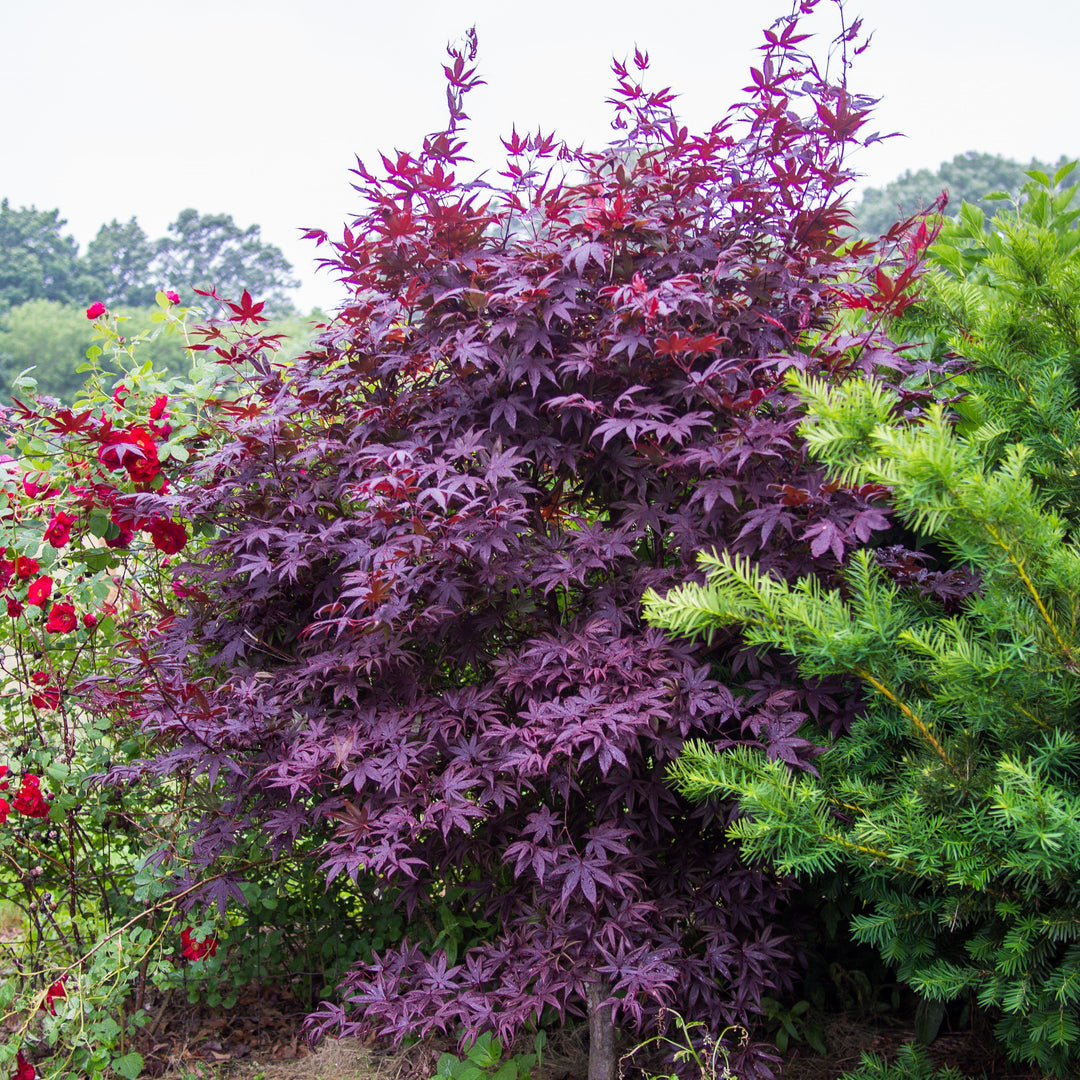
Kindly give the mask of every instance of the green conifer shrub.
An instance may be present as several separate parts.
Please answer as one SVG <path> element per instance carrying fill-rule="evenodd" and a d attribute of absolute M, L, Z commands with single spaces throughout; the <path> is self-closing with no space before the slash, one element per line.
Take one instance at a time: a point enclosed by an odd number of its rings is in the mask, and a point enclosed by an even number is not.
<path fill-rule="evenodd" d="M 876 946 L 902 979 L 931 1001 L 972 997 L 995 1018 L 995 1032 L 1009 1053 L 1060 1077 L 1076 1075 L 1080 1065 L 1080 554 L 1076 531 L 1080 502 L 1077 480 L 1080 269 L 1072 190 L 1058 193 L 1049 177 L 1035 176 L 1024 205 L 986 225 L 973 213 L 962 214 L 934 251 L 939 270 L 928 301 L 905 316 L 906 326 L 971 359 L 960 420 L 941 402 L 916 419 L 904 418 L 902 395 L 863 378 L 834 387 L 807 377 L 792 377 L 809 410 L 801 430 L 812 450 L 842 484 L 885 484 L 898 519 L 979 583 L 964 596 L 917 572 L 919 560 L 865 547 L 848 558 L 843 586 L 829 589 L 809 578 L 792 585 L 725 551 L 701 555 L 708 582 L 645 597 L 647 619 L 679 634 L 708 636 L 739 623 L 747 644 L 793 654 L 807 677 L 849 675 L 862 681 L 867 703 L 851 731 L 801 773 L 751 745 L 720 755 L 690 744 L 671 774 L 679 790 L 693 797 L 734 796 L 744 813 L 729 830 L 748 857 L 799 877 L 840 869 L 867 905 L 852 923 L 856 938 Z"/>
<path fill-rule="evenodd" d="M 963 1080 L 963 1075 L 958 1069 L 948 1066 L 937 1069 L 929 1062 L 924 1051 L 914 1044 L 907 1044 L 900 1048 L 895 1060 L 889 1062 L 875 1054 L 863 1053 L 858 1068 L 843 1074 L 842 1080 Z"/>
<path fill-rule="evenodd" d="M 934 251 L 935 269 L 924 278 L 922 302 L 907 311 L 899 329 L 910 337 L 928 337 L 939 346 L 962 353 L 971 361 L 964 413 L 975 422 L 967 430 L 984 449 L 988 465 L 997 462 L 1010 442 L 1023 442 L 1032 453 L 1031 474 L 1036 484 L 1075 528 L 1080 500 L 1080 420 L 1076 396 L 1080 378 L 1080 210 L 1071 206 L 1079 189 L 1056 190 L 1054 186 L 1076 163 L 1068 162 L 1052 179 L 1037 171 L 1022 192 L 1024 203 L 1002 211 L 989 223 L 981 212 L 965 203 L 956 219 L 944 228 Z"/>

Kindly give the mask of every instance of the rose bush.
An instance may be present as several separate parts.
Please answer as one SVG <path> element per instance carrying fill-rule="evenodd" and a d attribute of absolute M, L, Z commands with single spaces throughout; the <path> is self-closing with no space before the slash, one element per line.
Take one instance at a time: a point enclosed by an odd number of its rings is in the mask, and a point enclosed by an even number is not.
<path fill-rule="evenodd" d="M 86 386 L 69 408 L 36 397 L 32 378 L 23 378 L 10 408 L 0 411 L 8 436 L 0 466 L 0 641 L 0 893 L 15 905 L 26 929 L 25 978 L 0 982 L 0 1009 L 23 1018 L 0 1051 L 0 1076 L 37 1066 L 51 1077 L 136 1076 L 143 1063 L 129 1043 L 162 994 L 178 988 L 210 1003 L 228 1003 L 243 985 L 287 971 L 339 970 L 371 947 L 372 935 L 396 924 L 375 909 L 365 932 L 338 896 L 310 874 L 269 862 L 257 847 L 240 860 L 248 878 L 245 913 L 179 930 L 192 890 L 182 884 L 190 848 L 184 827 L 190 811 L 214 799 L 212 780 L 187 777 L 112 788 L 93 782 L 107 767 L 132 760 L 143 748 L 138 697 L 118 698 L 111 712 L 86 707 L 94 688 L 108 673 L 145 659 L 157 635 L 166 632 L 182 600 L 202 592 L 177 571 L 171 561 L 206 538 L 176 518 L 169 500 L 185 484 L 189 461 L 216 444 L 220 416 L 235 412 L 243 379 L 239 358 L 277 345 L 221 303 L 225 317 L 193 332 L 173 293 L 161 293 L 156 331 L 183 334 L 193 357 L 188 379 L 165 378 L 140 359 L 146 335 L 125 336 L 122 316 L 91 304 L 99 342 L 90 351 Z M 307 991 L 317 996 L 321 983 L 307 975 Z"/>
<path fill-rule="evenodd" d="M 25 1019 L 0 1051 L 0 1074 L 9 1062 L 18 1077 L 30 1077 L 48 1061 L 47 1075 L 101 1075 L 105 1068 L 133 1077 L 140 1062 L 115 1048 L 137 1024 L 147 984 L 178 979 L 182 961 L 159 943 L 177 902 L 160 897 L 136 899 L 139 868 L 149 851 L 183 820 L 183 797 L 170 800 L 168 829 L 154 800 L 162 794 L 137 787 L 122 793 L 91 784 L 91 776 L 136 752 L 140 741 L 129 716 L 119 724 L 85 709 L 85 681 L 117 662 L 170 613 L 172 574 L 167 560 L 192 542 L 188 530 L 165 511 L 143 514 L 138 498 L 149 492 L 162 493 L 177 479 L 194 443 L 213 439 L 212 402 L 229 394 L 230 370 L 195 357 L 189 381 L 166 380 L 138 360 L 141 339 L 125 340 L 121 318 L 96 302 L 87 308 L 87 318 L 99 320 L 85 388 L 71 409 L 36 399 L 31 379 L 23 378 L 10 407 L 0 411 L 7 439 L 0 461 L 0 592 L 6 612 L 0 627 L 0 860 L 0 894 L 17 909 L 26 931 L 20 979 L 7 979 L 0 991 L 0 1007 Z M 185 314 L 168 295 L 159 295 L 160 324 L 156 331 L 189 334 Z M 97 362 L 104 355 L 124 371 L 122 386 L 109 385 Z M 197 944 L 201 957 L 213 958 L 217 942 L 207 938 Z"/>

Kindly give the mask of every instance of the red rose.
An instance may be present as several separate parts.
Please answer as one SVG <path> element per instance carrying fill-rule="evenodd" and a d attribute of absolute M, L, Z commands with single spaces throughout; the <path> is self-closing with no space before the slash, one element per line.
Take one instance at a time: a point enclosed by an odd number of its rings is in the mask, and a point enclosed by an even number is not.
<path fill-rule="evenodd" d="M 185 545 L 188 539 L 187 533 L 183 526 L 179 523 L 167 518 L 155 517 L 148 523 L 153 546 L 167 555 L 178 553 Z"/>
<path fill-rule="evenodd" d="M 182 948 L 182 952 L 185 957 L 192 960 L 197 959 L 196 953 L 196 944 L 192 934 L 192 928 L 189 926 L 183 929 L 180 936 Z"/>
<path fill-rule="evenodd" d="M 39 570 L 39 565 L 36 560 L 25 556 L 19 556 L 15 562 L 15 571 L 18 578 L 25 580 L 37 574 Z"/>
<path fill-rule="evenodd" d="M 43 607 L 49 598 L 53 584 L 51 577 L 43 576 L 34 581 L 29 587 L 28 592 L 28 602 L 33 606 Z"/>
<path fill-rule="evenodd" d="M 35 1068 L 25 1058 L 21 1050 L 17 1054 L 17 1069 L 10 1080 L 35 1080 L 37 1074 Z"/>
<path fill-rule="evenodd" d="M 42 690 L 31 695 L 31 703 L 34 708 L 45 710 L 54 710 L 59 707 L 60 699 L 60 693 L 58 688 L 49 686 Z"/>
<path fill-rule="evenodd" d="M 43 818 L 48 815 L 50 807 L 49 803 L 40 792 L 38 777 L 32 774 L 27 774 L 23 779 L 12 805 L 15 810 L 24 816 L 32 818 Z"/>
<path fill-rule="evenodd" d="M 168 290 L 165 294 L 168 301 L 172 304 L 179 304 L 180 300 L 178 293 L 172 290 Z"/>
<path fill-rule="evenodd" d="M 189 925 L 181 933 L 182 955 L 191 962 L 201 960 L 204 956 L 215 957 L 217 945 L 216 938 L 211 936 L 199 941 L 193 937 L 192 929 Z"/>
<path fill-rule="evenodd" d="M 45 997 L 39 1008 L 44 1010 L 47 1009 L 52 1015 L 56 1016 L 56 1011 L 54 1001 L 61 998 L 66 998 L 66 991 L 64 986 L 65 976 L 50 986 L 46 992 Z"/>
<path fill-rule="evenodd" d="M 110 548 L 118 549 L 125 549 L 129 547 L 133 537 L 133 530 L 121 528 L 119 533 L 116 537 L 105 540 L 106 546 Z"/>
<path fill-rule="evenodd" d="M 104 302 L 99 301 L 94 303 L 86 309 L 86 318 L 92 321 L 95 320 L 107 312 L 107 307 Z"/>
<path fill-rule="evenodd" d="M 126 430 L 122 429 L 111 432 L 98 454 L 99 461 L 109 469 L 125 468 L 132 479 L 140 483 L 149 483 L 160 470 L 157 446 L 150 432 L 141 427 L 135 427 Z"/>
<path fill-rule="evenodd" d="M 53 605 L 50 611 L 47 626 L 48 633 L 65 633 L 74 630 L 76 626 L 76 619 L 74 607 L 71 603 L 64 602 Z"/>
<path fill-rule="evenodd" d="M 6 823 L 10 811 L 10 807 L 6 799 L 0 798 L 0 825 Z"/>
<path fill-rule="evenodd" d="M 34 685 L 43 686 L 47 684 L 49 678 L 47 673 L 39 670 L 32 673 L 31 677 L 31 681 Z"/>
<path fill-rule="evenodd" d="M 6 597 L 6 606 L 9 617 L 16 618 L 20 616 L 24 610 L 24 605 L 19 601 L 11 597 Z"/>
<path fill-rule="evenodd" d="M 97 625 L 98 620 L 96 615 L 92 613 L 87 613 L 82 616 L 83 625 L 86 629 L 91 630 Z"/>
<path fill-rule="evenodd" d="M 64 511 L 59 511 L 50 521 L 44 533 L 45 541 L 55 548 L 62 548 L 69 542 L 70 538 L 71 527 L 75 520 L 73 516 Z"/>
<path fill-rule="evenodd" d="M 38 472 L 33 475 L 39 478 L 39 480 L 30 480 L 31 473 L 24 475 L 22 482 L 22 486 L 27 496 L 32 499 L 40 497 L 47 498 L 52 496 L 58 493 L 56 488 L 49 488 L 46 475 Z M 45 482 L 38 482 L 43 478 Z"/>
<path fill-rule="evenodd" d="M 156 421 L 162 419 L 163 417 L 168 418 L 168 414 L 166 413 L 167 395 L 161 395 L 155 398 L 154 402 L 149 411 L 150 418 Z"/>

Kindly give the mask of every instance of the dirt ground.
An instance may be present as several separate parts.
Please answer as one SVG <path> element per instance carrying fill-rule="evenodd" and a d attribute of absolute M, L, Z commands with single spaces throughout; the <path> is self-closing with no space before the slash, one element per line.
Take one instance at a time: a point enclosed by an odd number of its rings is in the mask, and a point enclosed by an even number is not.
<path fill-rule="evenodd" d="M 915 1034 L 911 1027 L 899 1021 L 891 1022 L 885 1017 L 869 1024 L 838 1014 L 828 1018 L 823 1025 L 827 1056 L 820 1056 L 807 1049 L 795 1052 L 785 1064 L 781 1080 L 833 1080 L 857 1066 L 863 1053 L 868 1052 L 891 1059 L 903 1044 L 915 1041 Z M 928 1057 L 938 1066 L 951 1065 L 969 1077 L 984 1077 L 988 1080 L 1042 1080 L 1041 1072 L 1012 1065 L 1000 1053 L 988 1035 L 969 1032 L 942 1032 L 926 1049 Z"/>
<path fill-rule="evenodd" d="M 246 993 L 229 1012 L 173 1006 L 144 1050 L 147 1075 L 169 1080 L 431 1080 L 441 1052 L 454 1049 L 452 1043 L 426 1043 L 397 1051 L 355 1039 L 325 1040 L 312 1050 L 299 1033 L 305 1009 L 287 995 L 262 988 Z M 914 1039 L 913 1031 L 898 1020 L 884 1018 L 869 1024 L 838 1014 L 821 1020 L 828 1055 L 821 1056 L 804 1047 L 793 1052 L 785 1063 L 781 1080 L 835 1080 L 846 1070 L 856 1067 L 864 1050 L 891 1058 L 901 1045 Z M 1018 1069 L 1000 1056 L 989 1037 L 970 1032 L 943 1032 L 927 1050 L 934 1063 L 954 1065 L 966 1076 L 998 1080 L 1041 1080 L 1039 1071 Z M 545 1049 L 541 1080 L 584 1080 L 587 1070 L 587 1040 L 584 1028 L 554 1038 Z"/>

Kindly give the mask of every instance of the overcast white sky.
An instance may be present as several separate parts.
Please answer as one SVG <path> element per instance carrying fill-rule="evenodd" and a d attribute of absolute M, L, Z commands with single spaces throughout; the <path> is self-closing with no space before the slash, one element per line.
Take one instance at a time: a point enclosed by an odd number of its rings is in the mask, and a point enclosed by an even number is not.
<path fill-rule="evenodd" d="M 0 71 L 0 113 L 3 117 L 0 193 L 17 206 L 58 207 L 83 247 L 106 220 L 136 217 L 151 238 L 161 235 L 181 208 L 231 213 L 240 225 L 258 223 L 265 239 L 281 246 L 305 283 L 299 303 L 331 305 L 340 297 L 330 279 L 313 273 L 314 246 L 298 240 L 300 227 L 336 229 L 358 205 L 347 175 L 356 155 L 375 162 L 378 149 L 412 149 L 446 119 L 442 64 L 446 44 L 475 22 L 480 40 L 479 69 L 488 82 L 469 97 L 470 141 L 478 164 L 497 166 L 500 134 L 543 127 L 574 143 L 602 144 L 609 136 L 610 58 L 627 56 L 637 44 L 651 54 L 653 83 L 680 91 L 679 112 L 692 127 L 705 127 L 723 112 L 744 84 L 764 27 L 791 8 L 788 0 L 264 0 L 172 0 L 0 0 L 4 55 Z M 906 133 L 855 160 L 869 184 L 882 185 L 908 168 L 933 167 L 967 149 L 1025 159 L 1080 155 L 1080 75 L 1077 70 L 1080 9 L 1065 0 L 846 0 L 847 20 L 860 15 L 876 35 L 849 75 L 852 91 L 883 96 L 873 128 Z M 826 25 L 836 30 L 831 5 L 823 4 Z"/>

